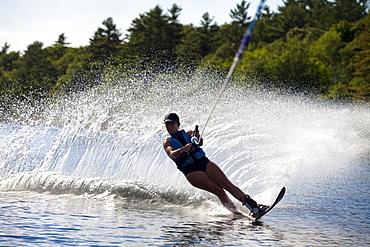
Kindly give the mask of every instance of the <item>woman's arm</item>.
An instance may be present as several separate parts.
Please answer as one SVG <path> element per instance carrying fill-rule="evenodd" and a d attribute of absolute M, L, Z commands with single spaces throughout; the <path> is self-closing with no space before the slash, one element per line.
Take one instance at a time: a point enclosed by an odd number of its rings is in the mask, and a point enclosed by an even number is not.
<path fill-rule="evenodd" d="M 183 154 L 190 151 L 192 146 L 192 144 L 190 143 L 186 145 L 181 147 L 181 148 L 175 150 L 170 144 L 170 142 L 168 139 L 163 142 L 163 147 L 165 151 L 172 159 L 176 159 L 180 157 Z"/>

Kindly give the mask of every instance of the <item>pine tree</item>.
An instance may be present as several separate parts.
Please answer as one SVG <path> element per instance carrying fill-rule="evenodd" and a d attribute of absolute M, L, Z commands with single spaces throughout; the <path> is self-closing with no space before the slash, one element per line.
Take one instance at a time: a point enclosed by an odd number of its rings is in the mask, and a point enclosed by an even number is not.
<path fill-rule="evenodd" d="M 54 78 L 55 74 L 55 71 L 51 63 L 48 59 L 48 55 L 43 46 L 42 42 L 35 41 L 35 42 L 27 46 L 25 53 L 18 61 L 17 69 L 13 70 L 11 74 L 11 79 L 15 86 L 15 94 L 29 99 L 36 100 L 46 97 L 47 94 L 50 88 L 55 82 L 56 78 Z"/>
<path fill-rule="evenodd" d="M 168 36 L 167 32 L 169 28 L 169 16 L 163 13 L 163 9 L 158 5 L 145 14 L 139 14 L 140 18 L 137 18 L 132 21 L 131 26 L 128 30 L 129 34 L 128 36 L 129 44 L 132 49 L 132 51 L 140 55 L 153 53 L 154 52 L 169 49 L 170 45 L 168 41 Z"/>
<path fill-rule="evenodd" d="M 0 52 L 0 56 L 6 54 L 7 54 L 8 50 L 10 47 L 10 46 L 6 41 Z"/>
<path fill-rule="evenodd" d="M 367 14 L 363 21 L 365 26 L 363 31 L 361 33 L 357 38 L 358 46 L 358 50 L 356 53 L 354 66 L 355 70 L 354 74 L 356 77 L 352 80 L 350 89 L 354 98 L 365 100 L 370 100 L 370 14 Z"/>
<path fill-rule="evenodd" d="M 333 9 L 335 17 L 337 21 L 337 22 L 341 20 L 347 21 L 351 23 L 353 23 L 359 20 L 365 16 L 366 12 L 369 7 L 369 1 L 367 0 L 336 0 L 334 4 L 334 8 Z"/>
<path fill-rule="evenodd" d="M 132 21 L 131 26 L 128 30 L 129 31 L 127 47 L 128 47 L 128 53 L 132 56 L 139 56 L 141 60 L 141 65 L 146 67 L 147 69 L 149 65 L 154 73 L 160 72 L 164 69 L 172 69 L 177 56 L 175 52 L 177 47 L 180 43 L 180 41 L 183 36 L 183 27 L 179 22 L 178 18 L 182 9 L 174 3 L 169 10 L 169 14 L 164 14 L 162 9 L 158 4 L 148 12 L 140 15 Z"/>
<path fill-rule="evenodd" d="M 67 45 L 72 43 L 67 43 L 66 40 L 67 39 L 64 34 L 63 32 L 62 34 L 60 34 L 57 41 L 55 41 L 55 45 Z"/>
<path fill-rule="evenodd" d="M 167 30 L 169 40 L 168 41 L 170 44 L 170 50 L 174 50 L 176 47 L 180 42 L 180 40 L 183 35 L 181 34 L 183 27 L 181 23 L 179 22 L 178 18 L 182 9 L 181 7 L 175 4 L 173 4 L 171 8 L 172 9 L 169 9 L 170 16 L 169 17 L 169 23 L 168 32 Z"/>
<path fill-rule="evenodd" d="M 213 23 L 214 18 L 210 18 L 210 16 L 208 12 L 207 12 L 203 14 L 201 22 L 201 27 L 198 28 L 200 33 L 199 40 L 200 38 L 201 48 L 200 46 L 202 56 L 205 56 L 214 52 L 215 52 L 220 44 L 219 42 L 220 38 L 219 33 L 219 27 L 217 23 Z"/>
<path fill-rule="evenodd" d="M 239 25 L 244 26 L 245 26 L 250 19 L 252 17 L 248 16 L 248 11 L 250 4 L 250 3 L 247 4 L 245 0 L 242 0 L 241 4 L 237 4 L 237 6 L 235 9 L 231 10 L 229 16 L 232 18 L 233 22 L 237 22 Z"/>
<path fill-rule="evenodd" d="M 110 17 L 102 22 L 105 28 L 98 28 L 94 35 L 90 40 L 90 49 L 93 56 L 93 60 L 104 61 L 108 58 L 118 53 L 122 41 L 119 37 L 122 35 L 113 22 L 113 19 Z"/>

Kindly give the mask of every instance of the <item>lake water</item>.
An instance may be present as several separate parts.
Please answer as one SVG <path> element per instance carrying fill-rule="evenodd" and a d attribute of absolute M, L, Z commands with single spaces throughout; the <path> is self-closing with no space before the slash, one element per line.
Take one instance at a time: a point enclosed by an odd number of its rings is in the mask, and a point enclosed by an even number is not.
<path fill-rule="evenodd" d="M 201 130 L 217 91 L 218 77 L 193 79 L 185 78 L 160 78 L 148 84 L 139 79 L 109 87 L 103 87 L 33 108 L 19 107 L 19 111 L 8 119 L 8 123 L 0 123 L 0 246 L 49 246 L 54 245 L 113 246 L 370 246 L 370 197 L 368 191 L 370 185 L 370 110 L 368 105 L 327 104 L 303 97 L 275 95 L 271 93 L 230 87 L 223 95 L 204 133 L 204 149 L 209 157 L 217 163 L 234 183 L 261 203 L 270 204 L 282 186 L 287 188 L 286 195 L 276 208 L 258 222 L 253 222 L 249 217 L 235 217 L 222 207 L 214 196 L 191 187 L 162 149 L 161 142 L 166 135 L 162 120 L 166 113 L 173 111 L 180 115 L 182 126 L 187 129 L 199 124 Z"/>
<path fill-rule="evenodd" d="M 1 205 L 0 203 L 1 217 L 0 244 L 10 246 L 49 246 L 53 245 L 112 246 L 369 246 L 370 240 L 369 197 L 367 191 L 369 187 L 369 169 L 365 167 L 357 167 L 356 176 L 339 181 L 348 176 L 347 171 L 337 177 L 333 177 L 329 180 L 325 179 L 296 187 L 290 187 L 285 198 L 278 207 L 260 221 L 256 223 L 245 217 L 233 217 L 213 200 L 195 205 L 168 204 L 154 200 L 114 198 L 110 195 L 54 195 L 31 192 L 6 192 L 0 193 Z"/>

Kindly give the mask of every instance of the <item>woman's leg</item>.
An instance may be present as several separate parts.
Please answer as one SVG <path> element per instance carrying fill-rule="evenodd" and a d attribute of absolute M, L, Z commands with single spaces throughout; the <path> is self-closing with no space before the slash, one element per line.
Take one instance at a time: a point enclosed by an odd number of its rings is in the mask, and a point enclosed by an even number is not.
<path fill-rule="evenodd" d="M 205 190 L 212 193 L 216 195 L 224 206 L 232 212 L 236 214 L 240 213 L 237 209 L 235 205 L 230 199 L 225 192 L 221 186 L 219 185 L 204 172 L 200 171 L 196 171 L 189 173 L 186 177 L 187 179 L 194 187 Z"/>
<path fill-rule="evenodd" d="M 242 191 L 229 180 L 224 173 L 214 162 L 210 161 L 209 161 L 206 168 L 206 172 L 209 177 L 222 188 L 227 190 L 229 192 L 237 199 L 243 203 L 245 203 L 244 198 L 245 200 L 245 193 Z"/>

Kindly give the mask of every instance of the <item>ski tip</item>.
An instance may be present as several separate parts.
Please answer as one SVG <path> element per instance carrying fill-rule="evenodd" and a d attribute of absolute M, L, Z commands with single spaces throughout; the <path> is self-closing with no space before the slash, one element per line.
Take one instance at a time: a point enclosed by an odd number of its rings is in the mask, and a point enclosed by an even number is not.
<path fill-rule="evenodd" d="M 279 194 L 280 196 L 284 196 L 286 191 L 286 189 L 287 188 L 283 187 L 280 192 Z"/>

